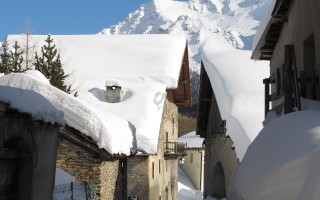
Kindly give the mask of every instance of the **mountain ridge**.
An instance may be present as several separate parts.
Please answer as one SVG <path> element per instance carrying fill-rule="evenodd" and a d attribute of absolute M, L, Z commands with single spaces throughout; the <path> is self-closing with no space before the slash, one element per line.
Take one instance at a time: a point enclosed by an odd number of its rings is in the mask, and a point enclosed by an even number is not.
<path fill-rule="evenodd" d="M 179 34 L 183 34 L 188 38 L 188 42 L 192 97 L 194 104 L 192 108 L 182 109 L 181 112 L 193 115 L 196 115 L 200 77 L 200 72 L 201 50 L 204 43 L 211 42 L 216 45 L 218 51 L 234 49 L 238 49 L 251 50 L 252 43 L 254 35 L 272 0 L 189 0 L 185 1 L 163 0 L 153 0 L 141 5 L 138 9 L 130 13 L 123 21 L 119 22 L 115 25 L 111 26 L 100 31 L 99 34 Z"/>
<path fill-rule="evenodd" d="M 185 1 L 163 0 L 152 0 L 147 3 L 143 4 L 136 10 L 132 12 L 122 21 L 117 24 L 101 30 L 98 34 L 184 34 L 188 39 L 189 44 L 190 66 L 191 69 L 199 72 L 200 64 L 200 53 L 202 45 L 209 40 L 214 40 L 217 45 L 217 49 L 228 49 L 233 48 L 251 50 L 251 47 L 254 34 L 267 9 L 265 9 L 272 0 L 193 0 Z"/>

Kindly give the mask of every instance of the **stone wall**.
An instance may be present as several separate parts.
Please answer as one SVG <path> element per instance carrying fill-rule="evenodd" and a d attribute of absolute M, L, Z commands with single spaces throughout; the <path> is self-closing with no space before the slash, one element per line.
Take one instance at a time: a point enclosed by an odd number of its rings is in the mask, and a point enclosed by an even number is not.
<path fill-rule="evenodd" d="M 149 168 L 148 161 L 148 156 L 134 156 L 136 157 L 131 157 L 127 158 L 127 170 L 128 168 L 127 174 L 127 178 L 128 182 L 127 187 L 127 191 L 134 197 L 139 197 L 139 199 L 143 199 L 143 197 L 147 198 L 149 193 L 149 188 L 148 181 L 149 171 L 148 166 Z"/>
<path fill-rule="evenodd" d="M 228 186 L 232 176 L 235 170 L 239 163 L 237 157 L 235 150 L 233 148 L 233 143 L 230 137 L 226 137 L 225 128 L 225 123 L 222 119 L 220 113 L 216 100 L 213 96 L 210 107 L 210 111 L 208 119 L 208 123 L 206 132 L 205 145 L 204 173 L 204 197 L 207 197 L 209 195 L 213 195 L 220 198 L 226 195 L 226 190 Z M 228 123 L 228 121 L 225 122 Z"/>
<path fill-rule="evenodd" d="M 164 143 L 167 139 L 170 142 L 176 142 L 178 138 L 178 111 L 177 106 L 173 103 L 166 101 L 163 115 L 163 119 L 160 130 L 159 142 L 158 151 L 158 157 L 160 154 L 162 158 L 158 158 L 158 160 L 160 159 L 160 164 L 161 170 L 159 174 L 158 172 L 159 178 L 159 192 L 161 196 L 161 199 L 177 199 L 178 187 L 178 159 L 168 159 L 162 155 L 164 155 Z M 168 137 L 168 139 L 165 138 Z"/>
<path fill-rule="evenodd" d="M 97 193 L 97 199 L 105 200 L 114 199 L 122 199 L 125 194 L 126 190 L 126 186 L 124 182 L 126 175 L 125 168 L 126 164 L 121 160 L 109 161 L 102 160 L 91 153 L 61 137 L 59 137 L 57 151 L 57 159 L 56 166 L 62 169 L 68 173 L 73 176 L 80 182 L 86 182 L 90 184 L 95 184 L 97 187 L 96 195 Z"/>
<path fill-rule="evenodd" d="M 235 151 L 232 149 L 233 143 L 231 139 L 223 134 L 221 135 L 212 135 L 206 139 L 205 150 L 205 156 L 204 163 L 205 161 L 204 170 L 204 197 L 210 195 L 214 195 L 215 197 L 219 197 L 221 188 L 225 189 L 224 190 L 224 195 L 234 173 L 239 163 Z M 221 176 L 219 174 L 215 174 L 217 167 L 218 162 L 222 165 L 223 175 L 223 181 L 217 176 Z"/>

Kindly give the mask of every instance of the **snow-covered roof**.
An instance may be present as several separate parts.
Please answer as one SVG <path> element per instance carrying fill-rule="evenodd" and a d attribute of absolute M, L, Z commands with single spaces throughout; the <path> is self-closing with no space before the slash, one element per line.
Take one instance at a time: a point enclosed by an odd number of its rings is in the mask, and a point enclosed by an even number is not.
<path fill-rule="evenodd" d="M 284 19 L 288 18 L 288 14 L 292 4 L 293 0 L 281 0 L 283 1 L 275 0 L 270 0 L 270 3 L 268 11 L 261 23 L 259 28 L 254 38 L 252 48 L 252 59 L 259 60 L 271 60 L 273 53 L 273 51 L 278 41 L 279 36 L 282 32 L 282 28 L 285 23 Z M 268 38 L 272 37 L 272 40 L 268 39 Z"/>
<path fill-rule="evenodd" d="M 178 81 L 186 44 L 186 38 L 182 36 L 172 35 L 55 35 L 51 36 L 60 51 L 62 63 L 65 67 L 66 72 L 71 72 L 72 79 L 70 83 L 77 87 L 78 95 L 77 100 L 82 102 L 90 112 L 94 113 L 104 126 L 105 132 L 99 130 L 90 134 L 98 134 L 99 138 L 92 138 L 99 144 L 102 136 L 108 143 L 106 147 L 101 146 L 111 153 L 121 153 L 130 154 L 131 149 L 137 150 L 141 153 L 151 154 L 155 154 L 157 150 L 158 141 L 163 108 L 166 97 L 166 89 L 170 89 L 177 88 Z M 122 88 L 122 101 L 118 103 L 106 103 L 106 83 L 108 82 L 117 82 Z M 46 35 L 31 35 L 30 42 L 39 50 L 45 43 Z M 82 126 L 71 124 L 67 123 L 82 132 L 85 126 L 98 126 L 95 122 L 78 123 Z M 23 42 L 23 35 L 10 35 L 6 39 L 12 44 L 14 41 Z M 107 141 L 113 137 L 120 139 L 118 142 Z M 79 115 L 73 117 L 86 118 L 85 113 L 83 116 Z M 24 87 L 22 84 L 17 87 Z M 62 99 L 69 99 L 63 96 Z M 38 92 L 42 94 L 43 90 Z M 60 103 L 64 102 L 60 99 Z"/>
<path fill-rule="evenodd" d="M 229 198 L 234 199 L 257 199 L 261 200 L 278 199 L 284 200 L 301 199 L 315 200 L 319 199 L 320 193 L 319 187 L 320 183 L 320 172 L 319 174 L 320 161 L 319 157 L 320 151 L 320 112 L 310 110 L 291 113 L 277 118 L 273 120 L 266 126 L 262 130 L 250 146 L 244 158 L 240 164 L 233 178 L 229 187 Z"/>
<path fill-rule="evenodd" d="M 262 21 L 261 21 L 258 29 L 254 37 L 252 45 L 252 51 L 254 52 L 257 48 L 261 48 L 261 44 L 260 46 L 259 44 L 266 33 L 266 30 L 269 25 L 269 23 L 272 17 L 272 12 L 274 8 L 276 1 L 277 0 L 271 0 L 270 2 L 269 8 L 267 8 L 267 11 L 265 16 Z"/>
<path fill-rule="evenodd" d="M 93 140 L 97 142 L 98 146 L 105 149 L 111 153 L 117 153 L 130 154 L 130 148 L 132 148 L 133 136 L 132 131 L 128 125 L 128 121 L 118 117 L 109 112 L 101 113 L 97 113 L 90 108 L 90 104 L 84 102 L 79 99 L 65 93 L 47 83 L 44 76 L 40 72 L 34 71 L 32 73 L 26 74 L 12 74 L 0 76 L 0 99 L 9 103 L 11 107 L 13 107 L 23 112 L 29 113 L 36 119 L 52 123 L 58 123 L 62 125 L 68 124 L 68 125 L 76 128 L 86 135 L 90 136 Z"/>
<path fill-rule="evenodd" d="M 187 148 L 202 148 L 202 143 L 203 145 L 204 138 L 201 138 L 198 134 L 197 136 L 195 131 L 188 133 L 178 138 L 178 141 L 182 143 L 187 144 Z"/>
<path fill-rule="evenodd" d="M 262 122 L 264 118 L 264 86 L 262 82 L 263 78 L 269 77 L 269 73 L 268 62 L 264 61 L 256 62 L 250 59 L 251 52 L 243 50 L 224 50 L 217 51 L 212 48 L 214 44 L 207 43 L 203 48 L 202 59 L 206 72 L 210 80 L 211 85 L 216 98 L 222 119 L 226 121 L 227 134 L 229 135 L 234 143 L 237 155 L 240 160 L 243 158 L 247 148 L 257 135 L 262 128 Z"/>
<path fill-rule="evenodd" d="M 158 35 L 50 35 L 54 43 L 60 51 L 62 63 L 70 72 L 74 72 L 74 77 L 84 81 L 88 79 L 99 80 L 103 79 L 105 83 L 109 77 L 146 77 L 165 84 L 167 88 L 176 88 L 178 78 L 186 44 L 186 38 L 183 36 L 164 34 Z M 30 35 L 30 45 L 35 45 L 38 50 L 47 43 L 45 42 L 47 35 Z M 11 45 L 16 41 L 21 44 L 24 42 L 25 38 L 23 35 L 8 35 L 7 40 Z"/>

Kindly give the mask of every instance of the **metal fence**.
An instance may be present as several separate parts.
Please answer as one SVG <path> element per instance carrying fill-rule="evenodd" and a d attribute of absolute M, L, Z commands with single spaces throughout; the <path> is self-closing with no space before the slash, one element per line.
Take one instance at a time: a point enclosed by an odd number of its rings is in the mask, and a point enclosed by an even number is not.
<path fill-rule="evenodd" d="M 53 194 L 53 200 L 95 200 L 96 198 L 96 185 L 88 184 L 87 183 L 71 182 L 72 183 L 57 185 L 55 186 Z"/>

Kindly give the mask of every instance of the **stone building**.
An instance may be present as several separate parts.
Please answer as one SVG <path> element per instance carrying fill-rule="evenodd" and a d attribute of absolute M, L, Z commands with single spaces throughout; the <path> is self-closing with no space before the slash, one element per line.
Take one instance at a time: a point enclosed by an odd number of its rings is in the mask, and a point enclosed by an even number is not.
<path fill-rule="evenodd" d="M 168 200 L 177 198 L 178 188 L 178 162 L 185 155 L 185 145 L 177 141 L 178 137 L 178 107 L 187 106 L 191 106 L 190 81 L 189 73 L 188 50 L 186 45 L 185 47 L 183 61 L 181 67 L 179 77 L 178 86 L 176 89 L 172 88 L 167 88 L 167 93 L 164 107 L 163 107 L 161 123 L 158 124 L 160 128 L 157 146 L 157 150 L 156 154 L 138 154 L 134 157 L 127 158 L 127 180 L 128 194 L 132 197 L 140 200 L 157 199 Z"/>
<path fill-rule="evenodd" d="M 158 149 L 156 155 L 137 155 L 134 157 L 129 157 L 127 160 L 127 168 L 128 172 L 127 176 L 128 192 L 131 196 L 140 199 L 138 200 L 157 199 L 176 199 L 178 190 L 178 161 L 185 155 L 183 143 L 177 143 L 178 129 L 178 123 L 177 125 L 178 114 L 177 107 L 172 103 L 167 100 L 164 108 L 163 115 L 159 137 Z"/>
<path fill-rule="evenodd" d="M 0 102 L 0 125 L 1 129 L 0 134 L 0 199 L 6 200 L 13 199 L 35 200 L 52 199 L 52 194 L 54 186 L 54 182 L 56 165 L 56 145 L 59 134 L 59 126 L 50 124 L 43 121 L 33 119 L 28 113 L 22 113 L 15 109 L 5 102 Z"/>
<path fill-rule="evenodd" d="M 95 199 L 126 199 L 127 194 L 126 185 L 126 160 L 124 156 L 120 156 L 112 155 L 105 150 L 99 148 L 95 142 L 90 138 L 85 136 L 78 131 L 70 127 L 60 128 L 60 132 L 57 144 L 57 154 L 56 167 L 62 169 L 73 177 L 78 181 L 82 183 L 86 183 L 92 185 L 95 191 Z"/>
<path fill-rule="evenodd" d="M 211 51 L 209 47 L 215 45 L 209 43 L 203 51 L 201 67 L 200 81 L 199 102 L 197 120 L 197 134 L 204 138 L 205 153 L 204 164 L 204 197 L 211 196 L 218 198 L 226 197 L 226 191 L 233 175 L 239 163 L 242 159 L 248 147 L 262 129 L 264 96 L 264 88 L 261 79 L 269 76 L 267 62 L 261 63 L 256 63 L 250 59 L 251 52 L 242 50 L 230 50 L 222 52 Z"/>
<path fill-rule="evenodd" d="M 285 114 L 297 110 L 306 109 L 311 100 L 320 100 L 319 72 L 320 68 L 320 30 L 318 20 L 320 16 L 319 12 L 320 2 L 316 0 L 307 1 L 297 0 L 278 0 L 273 2 L 272 7 L 258 33 L 255 38 L 254 48 L 253 49 L 252 58 L 256 60 L 266 60 L 270 61 L 270 77 L 263 80 L 266 88 L 265 95 L 266 99 L 265 108 L 265 116 L 269 111 L 273 111 L 279 115 Z M 271 91 L 268 90 L 271 84 Z M 269 105 L 271 101 L 271 108 Z"/>
<path fill-rule="evenodd" d="M 226 197 L 226 190 L 230 180 L 239 163 L 236 153 L 233 147 L 233 142 L 231 138 L 226 135 L 226 121 L 222 119 L 214 92 L 213 92 L 209 78 L 202 64 L 201 75 L 201 79 L 199 95 L 199 102 L 197 121 L 197 133 L 203 138 L 205 138 L 205 143 L 204 178 L 204 197 L 211 195 L 218 198 Z"/>
<path fill-rule="evenodd" d="M 60 168 L 72 176 L 78 181 L 90 184 L 95 186 L 96 199 L 124 199 L 128 197 L 143 199 L 175 199 L 177 195 L 178 160 L 184 155 L 184 146 L 176 141 L 178 134 L 178 115 L 177 106 L 191 106 L 190 84 L 187 43 L 186 38 L 178 36 L 164 35 L 104 36 L 93 35 L 89 36 L 50 36 L 58 41 L 57 46 L 65 55 L 63 62 L 67 62 L 74 72 L 74 76 L 81 82 L 78 93 L 78 97 L 74 98 L 54 88 L 46 82 L 36 72 L 26 75 L 12 74 L 1 77 L 0 84 L 7 88 L 16 87 L 25 91 L 20 98 L 35 98 L 22 106 L 14 97 L 1 96 L 1 99 L 9 99 L 14 102 L 17 109 L 21 110 L 27 109 L 33 116 L 61 125 L 55 143 L 56 155 L 51 159 L 56 160 L 56 167 Z M 32 38 L 39 48 L 46 36 L 34 36 Z M 36 112 L 32 111 L 40 97 L 45 99 L 45 106 L 40 105 Z M 8 35 L 7 40 L 11 42 L 21 40 L 21 36 Z M 93 51 L 81 51 L 90 49 Z"/>
<path fill-rule="evenodd" d="M 69 127 L 63 127 L 57 124 L 53 125 L 43 121 L 35 120 L 30 114 L 21 112 L 4 102 L 0 104 L 1 108 L 1 123 L 2 131 L 0 135 L 1 140 L 0 167 L 0 175 L 1 199 L 40 199 L 52 199 L 56 167 L 60 168 L 64 170 L 81 182 L 93 185 L 95 192 L 95 199 L 126 199 L 127 194 L 126 187 L 126 161 L 124 156 L 113 156 L 103 149 L 100 149 L 92 139 L 83 135 L 78 131 Z"/>
<path fill-rule="evenodd" d="M 204 154 L 204 146 L 203 141 L 204 143 L 204 138 L 202 138 L 193 131 L 182 136 L 177 140 L 180 142 L 186 144 L 186 154 L 188 154 L 184 157 L 183 164 L 180 165 L 180 167 L 183 171 L 190 179 L 194 186 L 196 190 L 203 191 L 203 180 Z"/>

